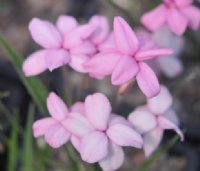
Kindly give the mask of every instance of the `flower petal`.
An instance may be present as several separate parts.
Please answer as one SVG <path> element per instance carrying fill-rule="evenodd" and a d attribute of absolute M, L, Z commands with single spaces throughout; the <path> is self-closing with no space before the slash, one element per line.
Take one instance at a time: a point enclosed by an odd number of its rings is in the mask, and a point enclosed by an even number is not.
<path fill-rule="evenodd" d="M 64 48 L 65 48 L 69 50 L 71 50 L 71 49 L 80 45 L 94 32 L 95 28 L 92 26 L 88 24 L 84 24 L 86 25 L 82 25 L 76 28 L 71 32 L 70 33 L 70 34 L 65 35 L 65 36 L 63 44 Z"/>
<path fill-rule="evenodd" d="M 145 156 L 148 157 L 154 152 L 159 145 L 161 141 L 163 134 L 163 129 L 162 129 L 158 127 L 154 129 L 144 135 L 144 148 Z"/>
<path fill-rule="evenodd" d="M 116 144 L 122 146 L 130 146 L 138 148 L 141 148 L 143 144 L 143 141 L 141 135 L 134 130 L 134 129 L 127 125 L 118 123 L 119 124 L 114 124 L 110 126 L 106 132 L 109 138 Z"/>
<path fill-rule="evenodd" d="M 178 57 L 173 56 L 169 56 L 167 57 L 161 57 L 156 59 L 156 63 L 158 64 L 159 68 L 166 76 L 170 78 L 174 78 L 181 74 L 183 71 L 183 65 L 181 61 Z"/>
<path fill-rule="evenodd" d="M 84 66 L 84 64 L 91 58 L 87 55 L 79 54 L 71 54 L 71 60 L 69 64 L 74 70 L 82 73 L 86 73 L 87 71 Z"/>
<path fill-rule="evenodd" d="M 80 148 L 80 152 L 82 160 L 83 160 L 89 163 L 94 163 L 99 161 L 103 159 L 107 156 L 108 152 L 108 143 L 109 143 L 107 138 L 105 134 L 101 132 L 97 131 L 93 131 L 95 132 L 90 133 L 83 138 L 81 142 Z"/>
<path fill-rule="evenodd" d="M 100 53 L 105 52 L 112 52 L 116 51 L 117 47 L 116 47 L 113 33 L 110 33 L 110 34 L 106 40 L 102 43 L 97 46 L 97 47 L 100 52 Z"/>
<path fill-rule="evenodd" d="M 139 42 L 134 32 L 128 24 L 123 18 L 119 17 L 115 17 L 114 20 L 114 36 L 117 48 L 119 49 L 119 51 L 127 55 L 132 55 L 138 50 L 139 46 Z"/>
<path fill-rule="evenodd" d="M 128 118 L 128 119 L 136 130 L 140 133 L 143 134 L 151 130 L 156 127 L 157 123 L 156 117 L 153 114 L 146 110 L 147 111 L 143 110 L 137 110 L 137 109 L 131 113 L 130 114 Z"/>
<path fill-rule="evenodd" d="M 193 0 L 174 0 L 177 6 L 180 7 L 184 7 L 192 4 L 193 2 Z"/>
<path fill-rule="evenodd" d="M 189 26 L 193 29 L 196 30 L 200 27 L 200 9 L 196 7 L 191 5 L 192 6 L 189 6 L 183 9 L 182 12 L 188 19 Z"/>
<path fill-rule="evenodd" d="M 157 78 L 155 74 L 151 68 L 146 64 L 142 62 L 139 63 L 140 69 L 140 70 L 137 75 L 136 78 L 137 82 L 139 87 L 145 95 L 149 98 L 156 96 L 159 92 L 160 90 L 160 86 Z"/>
<path fill-rule="evenodd" d="M 184 136 L 182 132 L 178 127 L 178 126 L 174 124 L 176 123 L 174 123 L 163 116 L 159 116 L 158 119 L 159 126 L 164 129 L 174 129 L 172 130 L 176 131 L 176 132 L 180 137 L 182 142 L 184 140 Z"/>
<path fill-rule="evenodd" d="M 70 108 L 70 112 L 81 113 L 81 114 L 85 114 L 85 107 L 83 102 L 77 102 L 73 104 Z"/>
<path fill-rule="evenodd" d="M 178 126 L 180 123 L 179 119 L 176 114 L 174 110 L 170 108 L 170 109 L 167 110 L 163 116 L 164 117 L 171 121 L 176 125 Z"/>
<path fill-rule="evenodd" d="M 130 126 L 130 123 L 123 117 L 119 115 L 111 113 L 113 114 L 110 115 L 109 122 L 109 127 L 116 124 L 123 124 L 129 126 Z"/>
<path fill-rule="evenodd" d="M 46 58 L 47 50 L 39 50 L 32 54 L 28 57 L 27 58 L 24 62 L 23 65 L 23 71 L 26 76 L 32 76 L 37 75 L 43 72 L 47 69 Z"/>
<path fill-rule="evenodd" d="M 57 148 L 63 145 L 68 141 L 70 137 L 70 133 L 65 130 L 64 127 L 59 124 L 56 124 L 50 127 L 49 128 L 46 132 L 45 135 L 45 141 L 53 148 Z"/>
<path fill-rule="evenodd" d="M 44 135 L 48 128 L 55 124 L 57 124 L 57 121 L 50 117 L 42 119 L 41 119 L 35 122 L 34 121 L 33 127 L 33 131 L 34 137 L 38 137 Z"/>
<path fill-rule="evenodd" d="M 176 34 L 180 36 L 181 35 L 185 32 L 188 22 L 187 18 L 180 12 L 174 8 L 169 10 L 168 11 L 167 22 L 171 30 L 172 31 Z"/>
<path fill-rule="evenodd" d="M 111 106 L 109 101 L 103 94 L 99 93 L 95 93 L 95 94 L 87 96 L 85 100 L 85 102 L 86 116 L 91 123 L 95 128 L 100 130 L 104 130 L 107 128 L 108 120 L 110 116 L 111 110 Z"/>
<path fill-rule="evenodd" d="M 94 32 L 90 38 L 90 39 L 93 43 L 97 45 L 101 43 L 107 38 L 109 31 L 109 26 L 108 19 L 104 16 L 98 15 L 93 16 L 90 20 L 89 23 L 96 27 L 96 31 Z"/>
<path fill-rule="evenodd" d="M 57 68 L 62 66 L 70 62 L 70 58 L 69 54 L 66 50 L 60 49 L 49 49 L 46 54 L 46 59 L 47 67 L 48 67 L 50 71 L 52 71 Z"/>
<path fill-rule="evenodd" d="M 145 13 L 142 17 L 141 19 L 141 23 L 147 28 L 152 31 L 155 31 L 156 30 L 164 24 L 166 19 L 167 14 L 167 10 L 165 6 L 163 5 L 159 5 L 159 6 L 149 12 Z"/>
<path fill-rule="evenodd" d="M 160 114 L 164 114 L 164 112 L 165 112 L 169 109 L 172 104 L 172 102 L 173 100 L 171 95 L 169 91 L 166 87 L 162 86 L 161 87 L 160 92 L 157 96 L 147 100 L 147 103 L 149 110 L 158 115 Z"/>
<path fill-rule="evenodd" d="M 70 32 L 78 26 L 78 24 L 75 18 L 71 16 L 63 15 L 59 16 L 59 17 L 56 24 L 58 28 L 63 35 L 69 34 L 69 32 Z"/>
<path fill-rule="evenodd" d="M 151 59 L 156 57 L 169 55 L 173 54 L 173 51 L 170 49 L 164 48 L 166 49 L 162 48 L 164 49 L 157 49 L 142 51 L 138 51 L 140 52 L 136 53 L 135 58 L 136 60 L 141 61 Z"/>
<path fill-rule="evenodd" d="M 88 61 L 84 64 L 85 70 L 92 74 L 93 73 L 95 73 L 99 75 L 107 75 L 111 74 L 116 64 L 120 58 L 120 55 L 116 53 L 100 53 L 94 56 Z"/>
<path fill-rule="evenodd" d="M 117 63 L 113 71 L 112 76 L 112 84 L 115 85 L 120 85 L 125 83 L 131 80 L 135 77 L 139 70 L 139 68 L 137 62 L 130 56 L 122 56 L 118 62 Z"/>
<path fill-rule="evenodd" d="M 70 139 L 73 146 L 79 153 L 80 151 L 80 149 L 81 139 L 73 135 L 71 135 L 71 139 Z"/>
<path fill-rule="evenodd" d="M 89 132 L 90 132 L 95 129 L 92 126 L 84 116 L 85 115 L 83 115 L 79 113 L 70 113 L 70 114 L 67 119 L 66 119 L 62 121 L 62 125 L 70 132 L 74 135 L 81 138 Z"/>
<path fill-rule="evenodd" d="M 71 53 L 75 54 L 79 54 L 84 55 L 82 54 L 89 55 L 93 55 L 96 51 L 96 49 L 94 45 L 88 41 L 84 41 L 83 43 L 78 46 L 75 47 L 70 50 Z"/>
<path fill-rule="evenodd" d="M 39 18 L 33 18 L 30 23 L 29 26 L 29 30 L 31 34 L 34 41 L 40 45 L 45 48 L 59 48 L 61 47 L 62 39 L 61 35 L 56 27 L 51 23 L 47 21 L 38 19 Z"/>
<path fill-rule="evenodd" d="M 60 97 L 59 97 L 53 92 L 51 92 L 48 97 L 47 100 L 47 106 L 51 116 L 57 120 L 61 121 L 67 116 L 69 112 L 68 113 L 68 109 L 67 107 Z"/>
<path fill-rule="evenodd" d="M 123 163 L 124 159 L 124 153 L 123 149 L 119 146 L 114 144 L 115 143 L 110 143 L 109 145 L 108 154 L 104 159 L 99 162 L 99 164 L 103 170 L 104 171 L 113 171 L 119 169 Z"/>

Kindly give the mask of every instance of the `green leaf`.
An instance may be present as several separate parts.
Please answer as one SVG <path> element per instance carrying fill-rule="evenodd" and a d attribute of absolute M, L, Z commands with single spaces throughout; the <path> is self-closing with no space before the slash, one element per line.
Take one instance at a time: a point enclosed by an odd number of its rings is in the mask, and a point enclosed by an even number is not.
<path fill-rule="evenodd" d="M 166 144 L 162 147 L 156 151 L 155 152 L 155 153 L 148 158 L 149 159 L 145 161 L 137 171 L 148 171 L 151 165 L 155 163 L 164 153 L 178 141 L 179 137 L 179 135 L 174 136 L 167 144 Z"/>
<path fill-rule="evenodd" d="M 10 57 L 11 61 L 12 61 L 19 76 L 26 88 L 29 93 L 43 114 L 47 113 L 46 108 L 46 104 L 47 90 L 40 80 L 41 79 L 39 79 L 35 77 L 25 77 L 22 71 L 23 57 L 18 54 L 9 44 L 4 38 L 0 36 L 0 43 L 5 50 L 6 50 Z"/>
<path fill-rule="evenodd" d="M 18 143 L 19 129 L 18 118 L 16 114 L 14 119 L 13 117 L 13 120 L 11 134 L 10 138 L 8 140 L 8 160 L 7 165 L 8 171 L 15 171 L 17 170 L 16 166 L 17 168 L 18 155 L 19 157 Z"/>
<path fill-rule="evenodd" d="M 34 111 L 34 106 L 32 103 L 29 108 L 28 116 L 27 121 L 26 129 L 23 136 L 24 140 L 24 144 L 23 157 L 23 166 L 22 164 L 23 169 L 21 170 L 28 171 L 33 171 L 33 167 L 32 163 L 33 159 L 33 147 L 32 130 L 32 126 L 34 118 L 34 114 L 35 110 Z"/>

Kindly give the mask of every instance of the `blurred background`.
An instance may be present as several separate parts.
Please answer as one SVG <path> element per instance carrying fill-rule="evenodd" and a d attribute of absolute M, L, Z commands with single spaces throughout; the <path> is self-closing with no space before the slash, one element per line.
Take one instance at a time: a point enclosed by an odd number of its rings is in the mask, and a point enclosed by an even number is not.
<path fill-rule="evenodd" d="M 29 117 L 32 113 L 36 114 L 34 118 L 41 118 L 41 114 L 39 110 L 35 109 L 31 98 L 20 80 L 16 71 L 11 62 L 7 53 L 2 49 L 0 49 L 0 171 L 32 171 L 38 170 L 51 171 L 70 170 L 71 160 L 67 158 L 65 151 L 61 149 L 54 151 L 44 144 L 43 140 L 33 140 L 32 136 L 31 125 L 33 118 Z M 0 34 L 25 58 L 31 53 L 39 48 L 32 40 L 27 28 L 29 22 L 33 17 L 37 17 L 55 22 L 59 15 L 64 14 L 75 16 L 81 22 L 87 21 L 92 15 L 101 14 L 108 17 L 112 26 L 113 17 L 119 15 L 127 19 L 134 29 L 140 26 L 139 19 L 142 14 L 156 6 L 161 1 L 157 0 L 152 1 L 146 0 L 46 0 L 0 0 Z M 182 128 L 186 130 L 185 134 L 186 138 L 184 142 L 177 142 L 169 148 L 167 152 L 159 157 L 148 169 L 151 171 L 200 171 L 200 151 L 200 31 L 193 31 L 189 30 L 184 34 L 185 43 L 179 59 L 183 62 L 183 71 L 178 77 L 171 79 L 161 74 L 160 81 L 169 88 L 174 98 L 174 102 L 173 106 L 179 116 Z M 105 79 L 102 81 L 93 80 L 82 74 L 61 68 L 56 70 L 51 73 L 47 72 L 43 73 L 40 77 L 48 88 L 56 92 L 63 97 L 70 91 L 74 100 L 83 100 L 87 94 L 97 91 L 103 92 L 112 99 L 115 98 L 116 88 L 111 85 L 109 79 Z M 145 103 L 145 98 L 135 85 L 129 92 L 123 96 L 118 97 L 114 110 L 125 115 L 129 113 L 137 106 Z M 144 164 L 144 153 L 140 150 L 126 149 L 126 159 L 121 171 L 130 171 L 137 170 L 140 166 Z M 174 135 L 173 131 L 167 131 L 162 142 L 163 145 L 170 140 Z M 200 3 L 196 0 L 195 4 L 200 7 Z M 84 167 L 80 166 L 79 170 L 84 170 Z M 39 147 L 34 147 L 37 142 Z M 86 169 L 89 170 L 89 165 Z"/>

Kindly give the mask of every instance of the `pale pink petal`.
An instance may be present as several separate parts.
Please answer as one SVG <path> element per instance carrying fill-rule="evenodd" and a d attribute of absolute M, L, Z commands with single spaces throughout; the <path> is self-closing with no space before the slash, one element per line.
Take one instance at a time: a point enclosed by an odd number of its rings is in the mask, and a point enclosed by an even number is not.
<path fill-rule="evenodd" d="M 56 124 L 50 127 L 49 128 L 46 132 L 45 135 L 45 141 L 53 148 L 57 148 L 63 145 L 68 141 L 70 137 L 70 133 L 62 126 L 60 124 Z"/>
<path fill-rule="evenodd" d="M 95 94 L 87 96 L 85 100 L 85 104 L 86 116 L 91 123 L 92 123 L 95 128 L 100 130 L 104 130 L 107 128 L 108 120 L 110 116 L 111 110 L 111 106 L 109 100 L 103 94 L 99 93 L 95 93 Z"/>
<path fill-rule="evenodd" d="M 46 63 L 49 70 L 52 71 L 57 68 L 69 63 L 70 62 L 70 58 L 69 54 L 66 50 L 62 49 L 49 49 L 46 54 Z"/>
<path fill-rule="evenodd" d="M 110 34 L 106 40 L 100 44 L 98 46 L 98 50 L 101 52 L 111 52 L 116 51 L 117 48 L 115 42 L 113 33 L 110 33 Z"/>
<path fill-rule="evenodd" d="M 180 7 L 184 7 L 192 4 L 194 0 L 174 0 L 177 6 Z"/>
<path fill-rule="evenodd" d="M 74 135 L 81 138 L 89 132 L 93 131 L 95 129 L 92 126 L 85 117 L 85 116 L 79 113 L 70 113 L 70 114 L 67 119 L 66 119 L 62 121 L 62 125 L 70 132 Z"/>
<path fill-rule="evenodd" d="M 174 55 L 176 55 L 180 54 L 180 53 L 184 47 L 184 41 L 185 41 L 184 37 L 181 37 L 176 35 L 172 32 L 171 31 L 167 26 L 163 26 L 165 27 L 162 27 L 157 30 L 153 33 L 153 38 L 156 43 L 161 47 L 169 48 L 173 50 Z"/>
<path fill-rule="evenodd" d="M 169 91 L 166 87 L 162 86 L 161 87 L 160 92 L 157 96 L 147 100 L 147 104 L 150 111 L 157 115 L 162 114 L 168 110 L 172 104 L 172 102 L 173 100 L 171 95 Z"/>
<path fill-rule="evenodd" d="M 51 92 L 48 97 L 47 100 L 47 106 L 51 116 L 57 120 L 62 121 L 68 114 L 68 109 L 67 107 L 61 98 L 57 96 L 54 92 Z"/>
<path fill-rule="evenodd" d="M 44 135 L 48 128 L 55 124 L 57 124 L 57 121 L 52 118 L 48 117 L 48 118 L 41 119 L 35 122 L 34 121 L 33 127 L 33 131 L 34 137 L 38 137 Z"/>
<path fill-rule="evenodd" d="M 99 162 L 99 164 L 103 170 L 104 171 L 113 171 L 119 169 L 123 163 L 124 159 L 124 154 L 123 150 L 120 146 L 113 144 L 115 143 L 110 143 L 109 145 L 108 154 L 104 159 Z"/>
<path fill-rule="evenodd" d="M 180 137 L 182 142 L 184 140 L 184 136 L 182 132 L 174 122 L 169 120 L 163 116 L 159 116 L 158 119 L 159 126 L 164 129 L 174 129 L 172 130 L 176 131 L 176 132 Z"/>
<path fill-rule="evenodd" d="M 64 42 L 63 41 L 63 45 L 66 49 L 70 49 L 69 50 L 82 44 L 86 38 L 87 39 L 94 31 L 96 29 L 92 26 L 88 24 L 84 24 L 86 25 L 79 26 L 73 30 L 70 34 L 65 35 Z"/>
<path fill-rule="evenodd" d="M 183 65 L 180 59 L 177 58 L 179 57 L 171 56 L 166 56 L 168 57 L 163 57 L 157 58 L 155 62 L 156 62 L 159 68 L 166 76 L 170 78 L 174 78 L 181 74 L 183 71 Z"/>
<path fill-rule="evenodd" d="M 120 17 L 115 17 L 114 20 L 114 37 L 116 44 L 117 48 L 123 53 L 128 55 L 132 55 L 138 50 L 139 46 L 139 42 L 133 30 L 132 29 L 124 19 Z"/>
<path fill-rule="evenodd" d="M 61 35 L 56 27 L 51 23 L 47 21 L 38 19 L 39 18 L 33 18 L 30 23 L 29 26 L 29 30 L 31 34 L 34 41 L 40 45 L 45 48 L 59 48 L 61 47 L 62 39 Z"/>
<path fill-rule="evenodd" d="M 106 132 L 109 138 L 116 144 L 122 146 L 133 146 L 131 147 L 141 148 L 143 144 L 143 141 L 141 135 L 134 130 L 134 129 L 127 125 L 118 123 L 110 126 L 109 127 Z"/>
<path fill-rule="evenodd" d="M 71 54 L 71 60 L 69 64 L 73 69 L 77 71 L 82 73 L 86 73 L 87 71 L 85 67 L 84 68 L 84 64 L 91 58 L 89 56 L 81 54 Z"/>
<path fill-rule="evenodd" d="M 169 109 L 164 113 L 163 117 L 164 117 L 171 121 L 176 125 L 178 126 L 180 123 L 179 119 L 176 114 L 174 110 L 170 108 L 171 109 Z"/>
<path fill-rule="evenodd" d="M 197 30 L 200 26 L 200 9 L 196 7 L 191 5 L 192 6 L 189 6 L 183 9 L 182 12 L 188 19 L 188 23 L 191 28 L 195 30 Z"/>
<path fill-rule="evenodd" d="M 133 58 L 130 56 L 121 56 L 120 60 L 117 63 L 113 71 L 111 79 L 112 79 L 112 84 L 115 85 L 120 85 L 125 83 L 131 80 L 135 77 L 139 70 L 138 64 L 137 63 L 134 58 Z"/>
<path fill-rule="evenodd" d="M 154 129 L 145 134 L 144 135 L 144 148 L 145 156 L 148 157 L 157 149 L 160 143 L 163 136 L 163 129 L 162 129 L 158 127 Z"/>
<path fill-rule="evenodd" d="M 71 53 L 74 54 L 79 54 L 84 55 L 82 54 L 89 55 L 93 55 L 96 51 L 96 49 L 94 45 L 88 41 L 84 41 L 83 43 L 71 49 L 70 50 Z"/>
<path fill-rule="evenodd" d="M 133 126 L 139 133 L 143 134 L 151 130 L 156 127 L 157 123 L 156 117 L 151 113 L 149 111 L 141 110 L 137 110 L 136 108 L 136 110 L 129 114 L 129 115 L 128 119 Z"/>
<path fill-rule="evenodd" d="M 24 74 L 27 76 L 32 76 L 37 75 L 43 72 L 47 69 L 46 58 L 46 56 L 47 50 L 39 50 L 41 51 L 37 51 L 29 56 L 27 58 L 24 62 L 22 67 L 23 69 Z"/>
<path fill-rule="evenodd" d="M 80 151 L 80 149 L 81 139 L 73 135 L 71 135 L 71 139 L 70 139 L 73 146 L 79 153 Z"/>
<path fill-rule="evenodd" d="M 123 124 L 129 126 L 130 126 L 130 123 L 123 117 L 119 115 L 111 113 L 113 114 L 110 115 L 109 122 L 109 127 L 116 124 Z"/>
<path fill-rule="evenodd" d="M 81 38 L 83 39 L 87 39 L 95 32 L 96 28 L 96 27 L 90 24 L 86 24 L 79 26 L 75 31 L 74 36 L 75 34 L 80 35 Z"/>
<path fill-rule="evenodd" d="M 83 102 L 77 102 L 73 104 L 70 108 L 70 112 L 81 113 L 81 114 L 85 114 L 85 107 Z"/>
<path fill-rule="evenodd" d="M 109 31 L 109 26 L 108 19 L 104 16 L 98 15 L 96 15 L 91 18 L 89 23 L 95 26 L 96 27 L 96 31 L 94 32 L 90 38 L 93 43 L 97 45 L 101 43 L 107 38 Z"/>
<path fill-rule="evenodd" d="M 156 48 L 157 46 L 154 40 L 153 39 L 151 34 L 149 33 L 151 32 L 149 32 L 141 27 L 136 30 L 136 34 L 139 40 L 139 41 L 141 44 L 140 50 L 148 50 Z"/>
<path fill-rule="evenodd" d="M 170 49 L 165 48 L 167 49 L 162 48 L 164 49 L 157 49 L 142 51 L 137 52 L 135 56 L 135 59 L 139 61 L 141 61 L 151 59 L 156 57 L 169 55 L 173 54 L 173 51 Z"/>
<path fill-rule="evenodd" d="M 156 96 L 159 92 L 160 90 L 160 86 L 157 78 L 155 74 L 151 68 L 146 64 L 142 62 L 139 63 L 140 69 L 136 77 L 137 82 L 139 87 L 145 95 L 149 98 Z"/>
<path fill-rule="evenodd" d="M 181 35 L 184 33 L 187 27 L 188 21 L 186 17 L 179 11 L 174 8 L 169 10 L 168 11 L 167 22 L 171 30 L 172 31 L 176 34 L 180 36 Z"/>
<path fill-rule="evenodd" d="M 159 6 L 149 12 L 145 13 L 141 18 L 141 23 L 147 28 L 152 31 L 154 31 L 158 29 L 160 27 L 165 24 L 167 14 L 167 10 L 165 6 L 163 5 L 159 5 Z"/>
<path fill-rule="evenodd" d="M 99 53 L 93 57 L 88 61 L 84 64 L 84 68 L 87 69 L 85 70 L 92 74 L 93 73 L 100 75 L 107 75 L 111 74 L 116 64 L 120 58 L 120 55 L 116 53 Z"/>
<path fill-rule="evenodd" d="M 59 16 L 59 17 L 56 24 L 61 33 L 64 35 L 70 32 L 78 26 L 78 24 L 75 18 L 71 16 L 63 15 Z"/>
<path fill-rule="evenodd" d="M 81 142 L 80 148 L 80 152 L 82 160 L 87 162 L 90 163 L 94 163 L 100 161 L 106 157 L 108 153 L 108 148 L 109 142 L 105 134 L 101 132 L 97 131 L 93 131 L 95 132 L 90 133 L 83 138 Z"/>

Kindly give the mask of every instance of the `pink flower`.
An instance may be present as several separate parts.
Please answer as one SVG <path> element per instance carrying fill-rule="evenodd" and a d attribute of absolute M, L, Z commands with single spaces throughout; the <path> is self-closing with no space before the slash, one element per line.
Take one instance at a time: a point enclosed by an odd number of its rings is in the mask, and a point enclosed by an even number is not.
<path fill-rule="evenodd" d="M 112 80 L 112 84 L 117 85 L 121 85 L 128 82 L 128 81 L 136 79 L 138 84 L 140 88 L 147 97 L 152 97 L 158 94 L 160 89 L 158 81 L 154 73 L 148 65 L 143 61 L 157 57 L 155 56 L 169 55 L 173 52 L 169 49 L 164 49 L 144 50 L 140 49 L 141 45 L 132 29 L 126 22 L 123 18 L 119 17 L 115 17 L 114 22 L 114 38 L 116 47 L 110 51 L 103 52 L 98 54 L 92 58 L 84 64 L 86 70 L 91 74 L 101 76 L 111 75 Z"/>
<path fill-rule="evenodd" d="M 54 92 L 50 93 L 47 99 L 47 106 L 51 117 L 47 117 L 39 120 L 35 122 L 34 121 L 33 128 L 34 137 L 37 137 L 44 136 L 45 141 L 52 147 L 55 148 L 57 148 L 61 146 L 67 142 L 70 138 L 71 135 L 70 132 L 63 127 L 61 122 L 69 116 L 69 111 L 67 107 L 64 103 Z"/>
<path fill-rule="evenodd" d="M 60 16 L 57 21 L 56 27 L 51 23 L 47 21 L 36 18 L 32 19 L 29 25 L 29 30 L 34 41 L 38 44 L 44 48 L 44 49 L 35 52 L 28 57 L 25 61 L 23 65 L 23 70 L 26 76 L 31 76 L 39 74 L 48 69 L 51 71 L 63 65 L 68 64 L 77 71 L 81 72 L 85 72 L 82 66 L 82 63 L 89 59 L 88 55 L 94 54 L 96 50 L 92 43 L 91 43 L 86 39 L 94 32 L 94 28 L 89 25 L 85 25 L 79 26 L 77 22 L 73 17 L 67 16 Z"/>
<path fill-rule="evenodd" d="M 65 126 L 65 128 L 71 132 L 73 136 L 72 141 L 75 147 L 80 153 L 83 160 L 89 163 L 99 162 L 99 163 L 103 170 L 107 171 L 114 170 L 118 169 L 122 164 L 124 159 L 124 153 L 121 146 L 130 146 L 138 148 L 141 148 L 143 143 L 141 136 L 135 131 L 131 127 L 129 123 L 123 118 L 117 115 L 111 114 L 111 106 L 108 100 L 102 93 L 97 93 L 88 96 L 85 101 L 85 112 L 81 114 L 77 112 L 71 113 L 70 117 L 61 123 Z"/>
<path fill-rule="evenodd" d="M 142 134 L 143 134 L 144 140 L 144 148 L 145 156 L 147 157 L 152 154 L 158 146 L 161 141 L 163 134 L 164 130 L 167 129 L 172 129 L 176 131 L 180 136 L 182 141 L 183 141 L 184 137 L 181 131 L 178 127 L 179 123 L 179 121 L 174 110 L 172 108 L 172 97 L 167 89 L 168 88 L 161 86 L 161 90 L 159 95 L 151 99 L 148 99 L 147 104 L 147 105 L 136 108 L 136 110 L 131 113 L 128 118 L 136 130 Z"/>
<path fill-rule="evenodd" d="M 185 31 L 187 27 L 188 26 L 195 30 L 199 28 L 200 24 L 200 10 L 192 4 L 194 0 L 163 0 L 163 3 L 157 7 L 153 10 L 143 15 L 141 19 L 142 24 L 150 30 L 153 31 L 157 30 L 159 28 L 164 25 L 167 25 L 171 30 L 172 31 L 178 35 L 182 35 Z"/>

